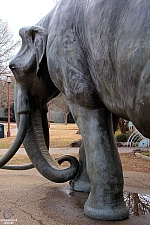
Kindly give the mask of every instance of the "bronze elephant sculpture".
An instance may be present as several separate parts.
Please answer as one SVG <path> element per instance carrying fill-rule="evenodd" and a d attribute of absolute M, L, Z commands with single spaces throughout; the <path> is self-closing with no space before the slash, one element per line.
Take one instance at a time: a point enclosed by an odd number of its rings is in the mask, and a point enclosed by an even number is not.
<path fill-rule="evenodd" d="M 140 132 L 145 136 L 150 138 L 150 30 L 150 14 L 149 12 L 150 4 L 149 0 L 110 0 L 97 0 L 93 1 L 85 0 L 61 0 L 52 11 L 33 27 L 26 27 L 21 29 L 19 33 L 22 39 L 22 45 L 20 51 L 10 63 L 10 67 L 16 79 L 15 108 L 17 119 L 17 124 L 22 123 L 22 117 L 26 117 L 26 127 L 24 145 L 29 156 L 35 167 L 39 170 L 42 175 L 55 182 L 62 182 L 72 179 L 70 183 L 74 189 L 84 191 L 84 183 L 89 183 L 88 179 L 82 180 L 78 172 L 78 161 L 70 156 L 64 156 L 60 161 L 67 160 L 71 160 L 71 167 L 64 171 L 60 170 L 51 162 L 51 158 L 48 156 L 48 140 L 46 120 L 46 112 L 45 107 L 48 101 L 58 95 L 59 91 L 63 92 L 66 96 L 70 110 L 79 128 L 82 135 L 84 146 L 81 151 L 79 163 L 86 157 L 87 171 L 90 182 L 90 194 L 85 204 L 84 211 L 87 216 L 105 220 L 118 220 L 128 218 L 128 211 L 126 208 L 123 197 L 123 181 L 122 168 L 117 148 L 114 139 L 113 129 L 119 117 L 131 120 Z"/>

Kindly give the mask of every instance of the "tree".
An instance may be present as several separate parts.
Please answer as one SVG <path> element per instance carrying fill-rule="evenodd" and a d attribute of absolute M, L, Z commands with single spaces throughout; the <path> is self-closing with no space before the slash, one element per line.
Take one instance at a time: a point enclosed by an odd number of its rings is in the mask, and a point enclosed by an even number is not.
<path fill-rule="evenodd" d="M 123 118 L 120 118 L 118 124 L 120 130 L 122 134 L 126 134 L 127 127 L 129 122 L 128 120 L 124 120 Z"/>
<path fill-rule="evenodd" d="M 7 22 L 3 22 L 0 18 L 0 77 L 3 81 L 7 75 L 11 73 L 8 67 L 8 63 L 11 58 L 12 58 L 12 54 L 20 42 L 19 40 L 16 42 L 14 42 L 12 33 L 11 32 L 8 26 L 8 24 Z"/>
<path fill-rule="evenodd" d="M 57 97 L 51 100 L 50 103 L 51 108 L 60 112 L 62 111 L 64 115 L 65 126 L 66 124 L 67 126 L 67 121 L 68 115 L 70 111 L 68 105 L 68 103 L 67 103 L 65 95 L 62 93 L 60 93 Z"/>
<path fill-rule="evenodd" d="M 14 104 L 13 102 L 10 106 L 10 118 L 11 122 L 14 122 L 15 120 L 15 115 L 14 108 Z M 6 107 L 4 111 L 6 117 L 8 117 L 8 107 Z"/>
<path fill-rule="evenodd" d="M 8 66 L 8 64 L 13 55 L 14 50 L 17 48 L 20 42 L 19 40 L 15 42 L 13 39 L 13 36 L 8 26 L 7 22 L 3 22 L 0 18 L 0 108 L 5 108 L 7 105 L 7 75 L 12 75 L 12 74 Z M 11 88 L 11 92 L 10 96 L 11 102 L 12 104 L 14 85 L 14 79 L 12 78 Z"/>

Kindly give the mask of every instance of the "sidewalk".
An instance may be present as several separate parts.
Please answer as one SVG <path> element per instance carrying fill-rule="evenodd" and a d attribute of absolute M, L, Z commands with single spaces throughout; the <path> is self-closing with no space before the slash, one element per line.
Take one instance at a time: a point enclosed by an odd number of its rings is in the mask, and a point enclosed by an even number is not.
<path fill-rule="evenodd" d="M 77 192 L 72 190 L 68 183 L 59 184 L 51 182 L 40 175 L 36 169 L 25 171 L 16 171 L 0 170 L 0 225 L 8 224 L 19 225 L 83 225 L 150 225 L 150 212 L 146 209 L 150 208 L 150 174 L 146 174 L 137 172 L 124 171 L 124 184 L 125 182 L 124 193 L 126 203 L 130 210 L 130 214 L 129 219 L 121 221 L 102 221 L 90 218 L 84 215 L 83 209 L 89 193 Z"/>
<path fill-rule="evenodd" d="M 121 221 L 102 221 L 93 219 L 85 216 L 83 210 L 85 202 L 88 196 L 88 193 L 76 192 L 71 189 L 68 183 L 59 184 L 51 182 L 40 175 L 38 171 L 35 169 L 24 171 L 18 171 L 0 170 L 0 225 L 8 224 L 19 225 L 19 224 L 26 225 L 70 225 L 80 225 L 78 224 L 87 225 L 150 225 L 150 201 L 150 173 L 145 173 L 128 171 L 124 171 L 124 196 L 126 201 L 126 205 L 128 206 L 130 213 L 129 219 Z M 79 148 L 67 147 L 69 148 L 51 148 L 49 153 L 53 154 L 57 153 L 66 154 L 78 153 Z M 120 147 L 118 149 L 119 153 L 125 153 L 132 152 L 134 148 Z M 20 148 L 16 154 L 26 154 L 24 148 Z M 3 155 L 9 150 L 7 149 L 0 149 L 0 154 Z M 11 134 L 15 135 L 17 129 L 13 127 Z"/>
<path fill-rule="evenodd" d="M 69 185 L 68 182 L 61 184 L 54 183 L 41 176 L 35 168 L 27 171 L 16 171 L 0 170 L 0 225 L 9 224 L 20 225 L 18 224 L 27 225 L 70 225 L 80 225 L 78 224 L 87 225 L 150 225 L 150 207 L 150 173 L 145 173 L 128 171 L 124 171 L 124 196 L 127 206 L 129 207 L 130 213 L 129 219 L 121 221 L 102 221 L 93 219 L 85 216 L 83 210 L 85 201 L 86 201 L 89 193 L 77 192 L 72 190 Z M 78 153 L 79 148 L 53 148 L 49 150 L 52 154 L 56 153 L 67 154 Z M 118 147 L 119 152 L 132 152 L 133 148 Z M 24 148 L 20 148 L 17 154 L 26 154 Z M 0 154 L 5 154 L 8 149 L 0 149 Z"/>
<path fill-rule="evenodd" d="M 79 149 L 80 148 L 73 147 L 70 147 L 66 148 L 50 148 L 49 152 L 52 154 L 56 153 L 65 154 L 78 153 Z M 134 148 L 120 147 L 118 149 L 119 153 L 127 153 L 132 152 Z M 26 154 L 26 152 L 24 148 L 20 148 L 17 152 L 16 154 Z M 0 149 L 0 154 L 4 154 L 3 155 L 9 150 L 7 149 Z"/>

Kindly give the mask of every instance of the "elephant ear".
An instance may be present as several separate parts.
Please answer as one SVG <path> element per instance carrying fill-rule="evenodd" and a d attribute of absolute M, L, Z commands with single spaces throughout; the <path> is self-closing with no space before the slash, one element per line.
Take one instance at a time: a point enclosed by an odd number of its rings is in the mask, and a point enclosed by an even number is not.
<path fill-rule="evenodd" d="M 32 35 L 32 39 L 34 46 L 36 54 L 36 73 L 38 72 L 40 63 L 41 62 L 44 55 L 46 46 L 47 38 L 47 31 L 43 28 L 39 26 L 34 26 L 30 28 L 31 30 Z"/>
<path fill-rule="evenodd" d="M 30 27 L 25 27 L 20 29 L 19 34 L 20 35 L 22 39 L 22 47 L 24 48 L 23 46 L 29 46 L 32 58 L 35 54 L 36 60 L 36 73 L 38 72 L 40 63 L 41 63 L 42 59 L 44 55 L 47 41 L 47 31 L 43 28 L 39 26 L 34 26 Z"/>

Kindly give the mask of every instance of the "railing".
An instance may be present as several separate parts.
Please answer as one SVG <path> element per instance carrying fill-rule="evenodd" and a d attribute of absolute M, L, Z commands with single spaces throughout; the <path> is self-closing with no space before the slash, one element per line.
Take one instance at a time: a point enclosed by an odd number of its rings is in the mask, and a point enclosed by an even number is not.
<path fill-rule="evenodd" d="M 146 138 L 135 128 L 134 132 L 132 133 L 128 139 L 127 143 L 127 147 L 134 147 L 139 146 L 139 143 L 143 140 L 144 140 L 148 143 L 146 144 L 147 146 L 145 147 L 149 147 L 150 143 L 149 139 Z"/>

